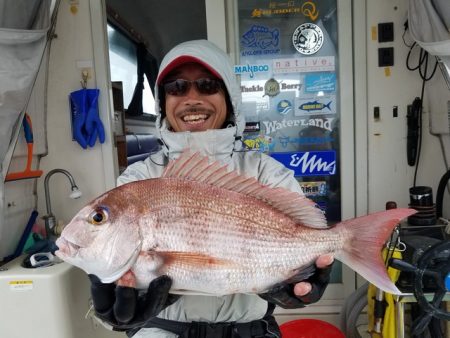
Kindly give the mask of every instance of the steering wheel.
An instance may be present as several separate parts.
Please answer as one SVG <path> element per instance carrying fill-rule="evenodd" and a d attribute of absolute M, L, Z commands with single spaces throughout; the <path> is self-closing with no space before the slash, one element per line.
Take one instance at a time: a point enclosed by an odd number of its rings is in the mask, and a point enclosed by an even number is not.
<path fill-rule="evenodd" d="M 450 285 L 445 284 L 449 284 L 450 274 L 450 241 L 447 240 L 432 246 L 423 253 L 418 260 L 416 266 L 401 260 L 395 259 L 390 259 L 390 265 L 397 269 L 414 273 L 414 295 L 419 305 L 425 312 L 415 320 L 412 326 L 412 334 L 420 334 L 426 329 L 433 316 L 442 320 L 450 321 L 450 313 L 440 308 L 440 305 L 445 295 L 449 290 Z M 423 279 L 424 275 L 432 278 L 436 283 L 436 289 L 431 303 L 427 300 L 424 294 L 424 288 Z"/>

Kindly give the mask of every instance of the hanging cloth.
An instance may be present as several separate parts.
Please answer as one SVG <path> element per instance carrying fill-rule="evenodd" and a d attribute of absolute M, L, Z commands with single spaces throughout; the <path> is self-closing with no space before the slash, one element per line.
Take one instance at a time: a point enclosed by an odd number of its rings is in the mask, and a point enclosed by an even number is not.
<path fill-rule="evenodd" d="M 45 48 L 48 30 L 50 25 L 50 14 L 51 0 L 1 0 L 0 5 L 0 126 L 0 176 L 2 183 L 6 173 L 11 158 L 5 155 L 12 152 L 23 117 L 24 111 L 29 99 L 31 92 Z"/>
<path fill-rule="evenodd" d="M 4 181 L 22 123 L 27 105 L 45 49 L 47 38 L 47 33 L 50 27 L 50 20 L 51 0 L 0 0 L 0 7 L 0 243 L 2 242 L 5 225 L 5 196 Z"/>
<path fill-rule="evenodd" d="M 425 50 L 432 55 L 438 56 L 440 60 L 444 63 L 450 76 L 450 0 L 410 0 L 408 12 L 408 25 L 411 37 Z"/>
<path fill-rule="evenodd" d="M 150 88 L 154 88 L 156 81 L 156 77 L 158 70 L 158 66 L 156 60 L 147 50 L 144 44 L 140 43 L 137 47 L 137 83 L 130 103 L 126 111 L 127 115 L 132 116 L 141 116 L 143 113 L 143 105 L 142 105 L 144 85 L 144 73 L 147 78 L 148 83 L 149 81 Z"/>

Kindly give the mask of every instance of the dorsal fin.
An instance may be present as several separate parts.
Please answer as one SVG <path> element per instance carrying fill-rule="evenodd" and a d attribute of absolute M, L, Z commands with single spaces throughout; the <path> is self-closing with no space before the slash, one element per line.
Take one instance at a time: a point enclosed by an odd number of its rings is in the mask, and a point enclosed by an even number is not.
<path fill-rule="evenodd" d="M 229 171 L 227 166 L 215 161 L 210 163 L 207 157 L 198 153 L 192 153 L 188 151 L 184 151 L 179 158 L 170 162 L 164 171 L 162 177 L 183 179 L 201 182 L 239 193 L 254 197 L 267 203 L 286 215 L 290 217 L 297 223 L 314 228 L 327 228 L 326 220 L 323 213 L 315 204 L 315 203 L 304 196 L 281 187 L 273 188 L 262 184 L 255 177 L 248 177 L 238 174 L 236 170 Z"/>

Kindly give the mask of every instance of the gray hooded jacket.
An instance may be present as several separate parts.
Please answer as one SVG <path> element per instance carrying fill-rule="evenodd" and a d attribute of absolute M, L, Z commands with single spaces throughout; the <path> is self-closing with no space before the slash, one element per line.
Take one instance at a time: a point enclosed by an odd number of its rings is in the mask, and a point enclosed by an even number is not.
<path fill-rule="evenodd" d="M 183 62 L 195 60 L 213 70 L 222 78 L 229 94 L 233 108 L 234 126 L 222 129 L 199 132 L 174 132 L 169 130 L 166 119 L 160 114 L 161 110 L 158 99 L 158 88 L 155 93 L 156 103 L 156 110 L 159 114 L 156 124 L 158 135 L 163 144 L 161 151 L 140 162 L 130 165 L 118 179 L 118 185 L 133 181 L 150 178 L 160 177 L 169 159 L 177 158 L 184 149 L 188 148 L 208 155 L 211 159 L 215 159 L 228 164 L 230 168 L 249 176 L 255 176 L 261 183 L 276 187 L 283 187 L 302 194 L 301 189 L 292 172 L 270 157 L 262 153 L 243 151 L 240 139 L 243 134 L 245 123 L 244 118 L 240 112 L 241 96 L 240 89 L 233 71 L 233 66 L 228 56 L 223 51 L 213 44 L 205 40 L 198 40 L 182 43 L 175 47 L 165 56 L 160 67 L 157 83 L 172 69 Z M 214 322 L 247 322 L 262 318 L 267 310 L 267 302 L 256 295 L 240 294 L 216 297 L 212 296 L 183 296 L 176 302 L 161 312 L 158 317 L 173 320 L 185 322 L 195 321 Z M 173 338 L 178 337 L 169 332 L 154 328 L 141 329 L 134 337 Z"/>

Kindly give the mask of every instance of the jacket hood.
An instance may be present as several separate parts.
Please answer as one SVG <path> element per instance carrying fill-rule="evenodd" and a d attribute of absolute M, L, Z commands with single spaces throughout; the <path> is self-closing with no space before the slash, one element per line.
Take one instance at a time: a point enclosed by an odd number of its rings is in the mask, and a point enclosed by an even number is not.
<path fill-rule="evenodd" d="M 169 131 L 161 114 L 158 85 L 171 70 L 180 65 L 189 62 L 196 62 L 202 65 L 210 71 L 216 76 L 222 79 L 228 92 L 229 97 L 232 105 L 235 126 L 226 129 L 234 129 L 235 138 L 242 137 L 245 126 L 244 118 L 240 112 L 241 100 L 241 95 L 240 88 L 234 73 L 234 67 L 228 55 L 222 50 L 214 44 L 206 40 L 195 40 L 182 43 L 178 45 L 168 52 L 162 61 L 160 66 L 155 89 L 155 99 L 156 111 L 158 115 L 156 122 L 157 135 L 164 143 L 163 147 L 172 142 L 166 138 L 170 138 L 171 134 L 192 134 L 188 137 L 196 137 L 196 133 L 200 138 L 203 133 L 220 132 L 220 130 L 200 132 L 182 132 L 174 133 Z M 225 134 L 230 134 L 231 130 L 228 130 Z M 177 135 L 177 138 L 182 137 Z"/>

